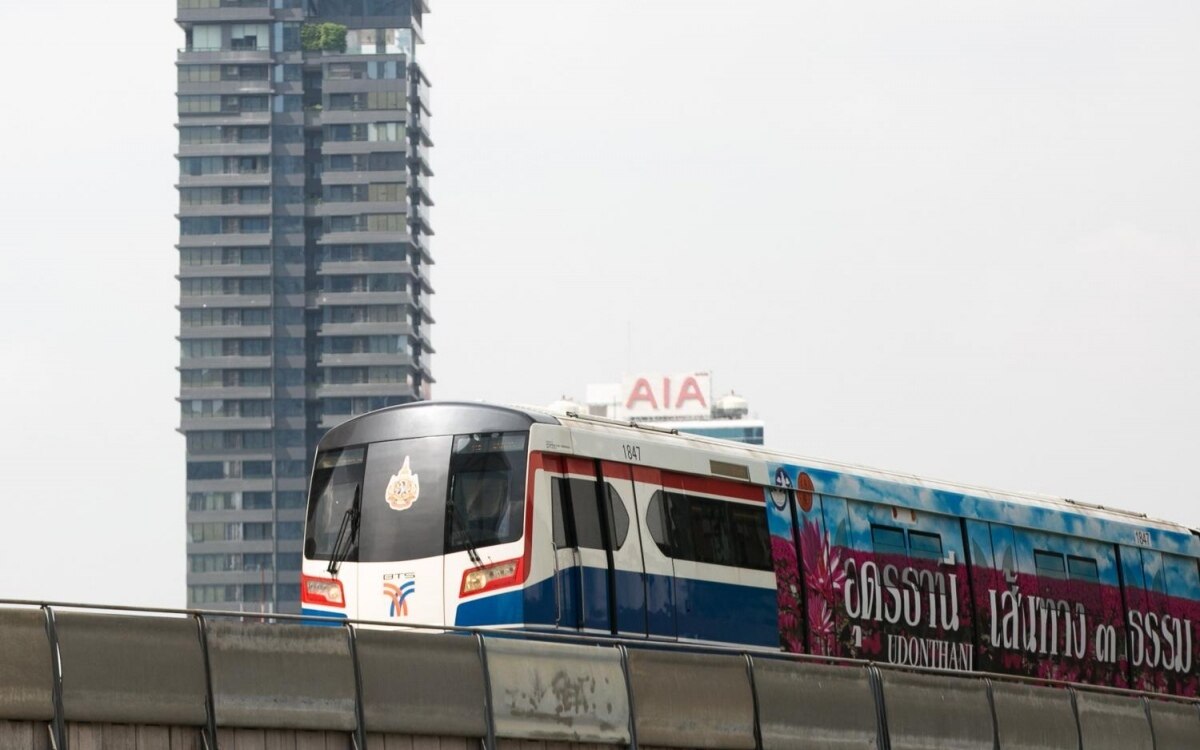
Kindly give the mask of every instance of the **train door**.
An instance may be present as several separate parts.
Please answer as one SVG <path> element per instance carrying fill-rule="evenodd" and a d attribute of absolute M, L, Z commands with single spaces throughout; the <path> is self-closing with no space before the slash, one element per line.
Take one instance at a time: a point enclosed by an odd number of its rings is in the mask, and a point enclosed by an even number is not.
<path fill-rule="evenodd" d="M 615 599 L 615 629 L 619 634 L 643 637 L 647 635 L 646 586 L 641 534 L 637 523 L 632 466 L 611 462 L 602 462 L 600 466 L 601 480 L 604 486 L 608 501 L 604 509 L 607 513 L 611 537 L 613 580 Z"/>
<path fill-rule="evenodd" d="M 846 550 L 847 561 L 854 560 L 856 565 L 844 567 L 850 594 L 845 599 L 850 628 L 847 655 L 910 666 L 967 671 L 973 670 L 974 651 L 970 595 L 961 524 L 955 517 L 877 502 L 846 501 L 853 550 Z"/>
<path fill-rule="evenodd" d="M 1195 624 L 1200 616 L 1200 586 L 1194 561 L 1149 549 L 1120 547 L 1128 630 L 1128 657 L 1133 689 L 1192 695 L 1197 689 Z"/>
<path fill-rule="evenodd" d="M 674 593 L 675 570 L 666 535 L 666 522 L 662 499 L 662 472 L 656 469 L 637 466 L 632 468 L 633 499 L 638 530 L 641 537 L 645 588 L 645 602 L 647 635 L 651 638 L 672 639 L 677 638 L 677 628 Z"/>
<path fill-rule="evenodd" d="M 563 459 L 563 476 L 552 479 L 551 497 L 556 561 L 556 588 L 559 599 L 559 626 L 593 632 L 615 633 L 615 601 L 613 539 L 618 535 L 613 519 L 619 517 L 611 501 L 606 485 L 599 481 L 594 461 L 568 457 Z M 623 515 L 625 532 L 628 533 L 629 519 L 622 504 L 620 511 Z"/>

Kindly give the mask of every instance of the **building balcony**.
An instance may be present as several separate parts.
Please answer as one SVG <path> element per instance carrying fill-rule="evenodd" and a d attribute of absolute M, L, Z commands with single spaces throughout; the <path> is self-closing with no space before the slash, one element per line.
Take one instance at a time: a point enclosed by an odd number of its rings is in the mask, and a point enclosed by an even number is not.
<path fill-rule="evenodd" d="M 230 553 L 269 553 L 273 551 L 273 540 L 218 540 L 198 542 L 188 541 L 186 549 L 188 554 L 202 554 L 207 553 L 211 554 Z"/>
<path fill-rule="evenodd" d="M 363 274 L 401 274 L 412 275 L 413 271 L 411 265 L 405 261 L 374 261 L 334 262 L 326 261 L 319 266 L 316 272 L 318 276 L 352 275 Z"/>
<path fill-rule="evenodd" d="M 410 194 L 413 197 L 414 201 L 427 206 L 431 206 L 435 205 L 433 200 L 427 189 L 427 185 L 424 180 L 413 180 L 409 186 Z"/>
<path fill-rule="evenodd" d="M 219 417 L 188 417 L 181 419 L 181 425 L 180 430 L 184 432 L 193 431 L 222 430 L 272 430 L 272 421 L 271 417 L 257 418 Z"/>
<path fill-rule="evenodd" d="M 232 326 L 211 326 L 183 328 L 178 336 L 179 340 L 193 340 L 217 338 L 266 338 L 271 336 L 271 329 L 270 325 L 262 326 Z"/>
<path fill-rule="evenodd" d="M 228 356 L 204 357 L 181 360 L 180 369 L 257 369 L 270 368 L 272 364 L 272 359 L 271 355 L 261 356 L 246 356 L 234 355 Z"/>
<path fill-rule="evenodd" d="M 344 336 L 399 335 L 409 335 L 411 331 L 410 325 L 402 321 L 394 322 L 325 323 L 322 323 L 317 332 L 317 337 Z"/>
<path fill-rule="evenodd" d="M 409 133 L 417 137 L 420 143 L 428 147 L 434 146 L 429 129 L 428 117 L 422 116 L 409 119 Z"/>
<path fill-rule="evenodd" d="M 417 107 L 427 115 L 431 115 L 431 89 L 428 81 L 423 72 L 417 64 L 413 63 L 410 67 L 410 101 L 416 110 Z"/>
<path fill-rule="evenodd" d="M 216 387 L 194 388 L 181 388 L 179 400 L 210 399 L 266 399 L 272 397 L 272 390 L 270 386 L 254 387 L 232 387 L 218 386 Z"/>
<path fill-rule="evenodd" d="M 206 234 L 198 235 L 187 235 L 181 236 L 177 247 L 208 247 L 213 246 L 262 247 L 271 245 L 271 232 L 259 232 L 250 234 L 240 233 Z"/>
<path fill-rule="evenodd" d="M 180 82 L 177 87 L 177 94 L 182 95 L 222 94 L 226 95 L 245 94 L 270 94 L 272 90 L 272 83 L 268 80 L 228 80 L 226 81 L 196 82 Z"/>
<path fill-rule="evenodd" d="M 270 276 L 272 267 L 268 264 L 250 264 L 246 265 L 230 264 L 215 265 L 185 266 L 181 268 L 177 278 L 204 278 L 221 277 L 240 278 Z"/>
<path fill-rule="evenodd" d="M 324 384 L 316 388 L 316 398 L 328 398 L 383 397 L 392 396 L 416 398 L 416 394 L 410 384 L 401 382 L 402 383 L 368 383 L 346 384 Z"/>
<path fill-rule="evenodd" d="M 432 176 L 433 172 L 429 164 L 429 147 L 421 143 L 411 144 L 408 150 L 408 159 L 416 171 L 425 176 Z"/>
<path fill-rule="evenodd" d="M 400 214 L 407 213 L 409 208 L 407 202 L 360 201 L 348 202 L 323 202 L 314 206 L 313 215 L 318 216 L 335 216 L 379 214 Z"/>
<path fill-rule="evenodd" d="M 272 584 L 275 580 L 275 573 L 270 570 L 248 570 L 197 572 L 188 571 L 187 581 L 188 585 L 221 585 Z M 240 602 L 248 606 L 253 603 L 247 602 Z M 205 608 L 211 607 L 209 604 L 205 604 Z"/>
<path fill-rule="evenodd" d="M 427 235 L 433 235 L 434 231 L 430 222 L 429 211 L 427 207 L 417 203 L 411 207 L 409 219 L 412 224 L 420 229 L 420 231 Z"/>
<path fill-rule="evenodd" d="M 376 122 L 408 122 L 409 114 L 405 109 L 380 109 L 332 110 L 326 109 L 321 112 L 321 124 L 325 125 L 338 124 L 358 124 Z"/>
<path fill-rule="evenodd" d="M 353 292 L 343 293 L 321 292 L 316 295 L 315 302 L 317 306 L 366 305 L 407 305 L 412 304 L 412 297 L 407 292 Z"/>
<path fill-rule="evenodd" d="M 175 157 L 202 156 L 270 156 L 272 147 L 268 141 L 257 142 L 239 143 L 181 144 Z"/>
<path fill-rule="evenodd" d="M 220 308 L 241 307 L 265 308 L 271 306 L 272 298 L 270 294 L 254 295 L 230 294 L 222 294 L 218 295 L 201 295 L 181 297 L 178 309 Z"/>
<path fill-rule="evenodd" d="M 181 175 L 176 187 L 232 187 L 255 186 L 271 186 L 271 176 L 269 172 L 262 173 L 228 173 L 197 175 Z"/>
<path fill-rule="evenodd" d="M 372 183 L 408 183 L 409 177 L 407 170 L 369 171 L 339 171 L 323 170 L 320 178 L 323 185 L 356 185 Z"/>
<path fill-rule="evenodd" d="M 193 64 L 202 64 L 206 63 L 217 64 L 269 64 L 271 60 L 271 52 L 267 50 L 240 50 L 218 49 L 185 48 L 178 50 L 177 61 L 182 63 Z"/>
<path fill-rule="evenodd" d="M 231 126 L 254 125 L 271 125 L 271 113 L 264 111 L 247 111 L 245 112 L 198 113 L 179 113 L 179 126 Z"/>
<path fill-rule="evenodd" d="M 365 353 L 343 354 L 323 353 L 318 356 L 317 367 L 356 367 L 379 366 L 408 366 L 412 364 L 411 355 L 404 353 Z"/>
<path fill-rule="evenodd" d="M 326 155 L 349 154 L 362 154 L 382 151 L 387 152 L 398 152 L 410 150 L 407 144 L 403 141 L 382 141 L 355 140 L 351 141 L 327 141 L 322 144 L 322 154 Z"/>
<path fill-rule="evenodd" d="M 344 245 L 367 244 L 389 244 L 411 242 L 411 235 L 406 231 L 392 232 L 351 231 L 349 232 L 329 232 L 323 235 L 318 241 L 317 245 Z"/>
<path fill-rule="evenodd" d="M 272 212 L 271 203 L 218 203 L 216 204 L 194 204 L 181 206 L 177 217 L 199 217 L 222 216 L 234 217 L 257 216 L 270 216 Z"/>
<path fill-rule="evenodd" d="M 220 479 L 186 480 L 186 489 L 190 492 L 249 491 L 270 491 L 272 487 L 272 478 L 264 478 L 246 479 L 238 477 Z M 271 452 L 261 452 L 255 453 L 237 453 L 214 457 L 206 455 L 195 460 L 212 460 L 216 461 L 233 460 L 272 460 Z"/>
<path fill-rule="evenodd" d="M 186 26 L 196 23 L 239 22 L 254 21 L 271 21 L 272 15 L 269 0 L 220 0 L 217 7 L 196 8 L 185 2 L 177 2 L 177 23 Z"/>

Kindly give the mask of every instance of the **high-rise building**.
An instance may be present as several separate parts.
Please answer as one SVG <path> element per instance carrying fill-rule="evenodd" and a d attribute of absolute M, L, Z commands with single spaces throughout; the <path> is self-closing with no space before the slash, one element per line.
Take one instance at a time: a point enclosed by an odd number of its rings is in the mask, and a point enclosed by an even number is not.
<path fill-rule="evenodd" d="M 186 437 L 188 606 L 253 612 L 297 612 L 306 485 L 316 441 L 327 429 L 360 412 L 428 397 L 430 384 L 429 241 L 429 84 L 416 59 L 427 0 L 177 0 L 177 19 L 187 42 L 178 55 L 181 395 L 181 431 Z"/>

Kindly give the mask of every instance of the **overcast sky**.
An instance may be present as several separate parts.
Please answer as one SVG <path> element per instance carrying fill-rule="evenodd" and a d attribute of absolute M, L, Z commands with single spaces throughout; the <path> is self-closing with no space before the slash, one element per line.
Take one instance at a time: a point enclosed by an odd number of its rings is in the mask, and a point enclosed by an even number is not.
<path fill-rule="evenodd" d="M 711 370 L 716 389 L 745 395 L 775 448 L 1014 490 L 1045 492 L 1200 524 L 1200 493 L 1192 476 L 1200 450 L 1200 45 L 1200 6 L 1193 2 L 812 3 L 795 0 L 593 2 L 589 0 L 437 0 L 418 54 L 433 82 L 435 397 L 545 403 L 629 372 Z M 171 2 L 71 2 L 0 4 L 0 21 L 18 29 L 0 47 L 3 80 L 0 285 L 0 404 L 5 495 L 0 502 L 0 595 L 177 606 L 185 604 L 184 446 L 178 422 L 174 57 L 182 41 Z M 46 36 L 67 18 L 73 32 Z"/>

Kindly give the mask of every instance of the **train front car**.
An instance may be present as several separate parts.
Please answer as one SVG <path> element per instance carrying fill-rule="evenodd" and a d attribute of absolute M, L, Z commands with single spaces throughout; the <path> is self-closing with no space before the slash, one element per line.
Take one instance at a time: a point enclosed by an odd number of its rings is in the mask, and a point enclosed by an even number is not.
<path fill-rule="evenodd" d="M 372 412 L 335 427 L 321 440 L 315 461 L 308 505 L 301 590 L 303 614 L 433 626 L 464 624 L 517 625 L 525 622 L 521 586 L 529 572 L 532 547 L 532 497 L 526 488 L 530 427 L 537 422 L 556 423 L 552 418 L 483 404 L 419 403 Z"/>

